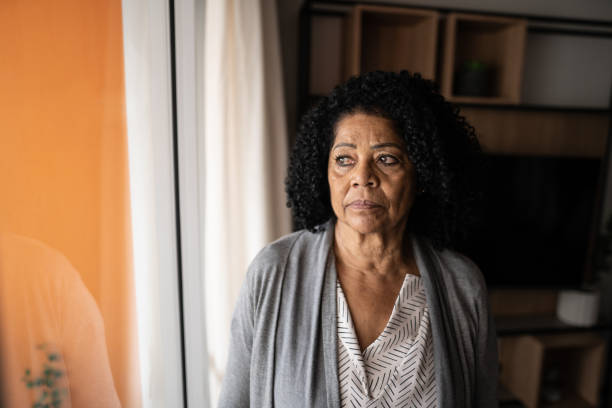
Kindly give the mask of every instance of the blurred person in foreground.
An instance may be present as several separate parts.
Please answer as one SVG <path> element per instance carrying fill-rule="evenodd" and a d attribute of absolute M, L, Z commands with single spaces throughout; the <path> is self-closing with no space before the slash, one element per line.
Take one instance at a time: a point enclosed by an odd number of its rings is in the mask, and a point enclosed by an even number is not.
<path fill-rule="evenodd" d="M 62 254 L 37 240 L 9 233 L 0 233 L 0 407 L 77 408 L 84 407 L 115 408 L 121 406 L 115 389 L 109 363 L 102 317 L 94 299 L 83 283 L 77 271 Z"/>
<path fill-rule="evenodd" d="M 439 93 L 433 83 L 404 71 L 399 73 L 375 72 L 355 77 L 337 88 L 304 116 L 290 160 L 286 189 L 295 224 L 302 229 L 265 247 L 251 263 L 232 320 L 229 359 L 220 398 L 220 407 L 466 407 L 496 407 L 497 379 L 496 334 L 489 311 L 485 282 L 475 263 L 453 250 L 465 237 L 478 195 L 472 184 L 480 163 L 480 148 L 473 129 Z"/>

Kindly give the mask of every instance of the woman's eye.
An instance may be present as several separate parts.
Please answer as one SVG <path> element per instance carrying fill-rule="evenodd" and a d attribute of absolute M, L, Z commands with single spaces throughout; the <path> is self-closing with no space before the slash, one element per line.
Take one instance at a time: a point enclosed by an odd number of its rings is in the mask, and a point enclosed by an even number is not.
<path fill-rule="evenodd" d="M 351 165 L 353 161 L 352 160 L 350 157 L 346 156 L 339 156 L 335 158 L 337 165 L 341 167 L 345 167 Z"/>
<path fill-rule="evenodd" d="M 391 155 L 381 155 L 380 157 L 379 155 L 378 161 L 387 166 L 395 165 L 395 164 L 399 163 L 399 160 L 395 157 Z"/>

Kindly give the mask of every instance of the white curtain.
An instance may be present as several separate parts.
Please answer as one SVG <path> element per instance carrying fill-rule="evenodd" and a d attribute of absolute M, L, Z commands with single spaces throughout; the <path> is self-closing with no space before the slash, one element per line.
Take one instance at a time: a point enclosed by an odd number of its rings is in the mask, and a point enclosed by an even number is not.
<path fill-rule="evenodd" d="M 211 393 L 212 401 L 215 405 L 227 357 L 231 314 L 249 263 L 264 245 L 290 231 L 290 215 L 285 206 L 284 184 L 287 156 L 287 141 L 276 5 L 275 0 L 206 0 L 204 40 L 204 159 L 202 168 L 204 179 L 204 214 L 203 221 L 204 253 L 203 262 Z"/>

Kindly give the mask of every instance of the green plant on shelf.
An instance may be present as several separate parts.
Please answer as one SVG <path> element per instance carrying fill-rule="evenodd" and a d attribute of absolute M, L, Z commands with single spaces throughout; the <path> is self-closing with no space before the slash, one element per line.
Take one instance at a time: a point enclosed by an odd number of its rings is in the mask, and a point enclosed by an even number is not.
<path fill-rule="evenodd" d="M 491 67 L 486 63 L 482 61 L 471 59 L 472 60 L 467 60 L 460 64 L 455 75 L 454 93 L 457 95 L 474 96 L 491 96 L 492 91 L 491 86 Z"/>
<path fill-rule="evenodd" d="M 67 394 L 67 389 L 62 387 L 59 379 L 64 376 L 64 372 L 56 366 L 61 362 L 61 355 L 57 352 L 49 351 L 46 344 L 42 344 L 35 347 L 40 351 L 45 353 L 46 357 L 42 371 L 38 376 L 34 377 L 31 369 L 25 369 L 24 375 L 22 379 L 28 389 L 34 390 L 38 394 L 35 401 L 32 405 L 32 408 L 60 408 L 62 405 L 62 401 Z"/>
<path fill-rule="evenodd" d="M 465 61 L 462 67 L 464 71 L 484 71 L 489 67 L 485 63 L 478 60 L 469 60 Z"/>

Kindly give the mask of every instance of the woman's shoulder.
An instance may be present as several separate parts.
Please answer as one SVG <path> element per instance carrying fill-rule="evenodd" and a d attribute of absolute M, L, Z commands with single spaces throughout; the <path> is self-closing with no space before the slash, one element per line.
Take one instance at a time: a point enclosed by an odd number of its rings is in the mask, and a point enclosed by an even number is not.
<path fill-rule="evenodd" d="M 316 250 L 327 242 L 330 231 L 324 227 L 314 231 L 304 229 L 286 235 L 267 245 L 259 251 L 249 266 L 249 274 L 256 275 L 252 278 L 262 278 L 268 275 L 274 271 L 283 271 L 287 265 L 290 258 L 299 258 L 308 257 L 310 253 Z"/>
<path fill-rule="evenodd" d="M 325 261 L 321 255 L 328 246 L 329 230 L 322 230 L 313 232 L 306 230 L 300 230 L 282 237 L 266 246 L 255 256 L 248 269 L 246 283 L 248 292 L 256 299 L 257 304 L 270 301 L 274 302 L 278 300 L 283 285 L 288 285 L 297 288 L 301 288 L 308 285 L 314 274 L 309 272 L 321 270 L 322 272 Z M 299 275 L 301 279 L 295 279 Z"/>
<path fill-rule="evenodd" d="M 249 268 L 253 270 L 258 270 L 276 266 L 282 263 L 288 256 L 297 240 L 308 231 L 300 230 L 295 232 L 285 235 L 263 247 L 254 258 Z"/>

